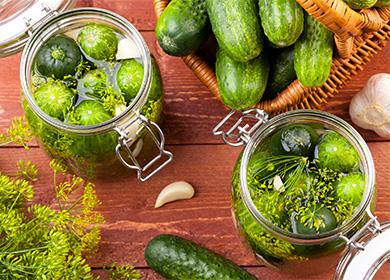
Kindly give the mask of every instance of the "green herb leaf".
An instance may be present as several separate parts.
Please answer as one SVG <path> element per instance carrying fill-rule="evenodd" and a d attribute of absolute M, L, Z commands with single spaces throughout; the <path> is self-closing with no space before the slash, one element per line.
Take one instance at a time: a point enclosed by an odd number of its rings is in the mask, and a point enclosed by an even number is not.
<path fill-rule="evenodd" d="M 5 134 L 0 134 L 0 146 L 4 146 L 13 143 L 18 145 L 22 145 L 25 149 L 29 149 L 28 144 L 29 141 L 31 141 L 33 136 L 28 125 L 27 124 L 24 117 L 17 117 L 12 120 L 10 127 L 7 129 Z"/>
<path fill-rule="evenodd" d="M 140 279 L 142 278 L 142 274 L 137 270 L 133 267 L 129 265 L 116 265 L 114 264 L 113 266 L 106 268 L 105 269 L 109 275 L 109 279 L 112 280 L 133 280 Z"/>

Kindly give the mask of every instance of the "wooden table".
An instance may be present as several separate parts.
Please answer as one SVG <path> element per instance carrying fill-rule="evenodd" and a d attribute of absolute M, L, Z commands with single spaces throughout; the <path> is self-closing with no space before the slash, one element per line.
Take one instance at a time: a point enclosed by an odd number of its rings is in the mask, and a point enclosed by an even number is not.
<path fill-rule="evenodd" d="M 212 136 L 211 132 L 216 123 L 228 112 L 208 91 L 186 67 L 180 59 L 167 56 L 157 45 L 154 34 L 155 18 L 151 0 L 118 0 L 114 1 L 102 0 L 79 1 L 78 6 L 92 6 L 109 9 L 124 16 L 141 31 L 151 50 L 158 60 L 164 80 L 166 102 L 164 131 L 167 138 L 168 147 L 175 155 L 173 163 L 157 176 L 146 183 L 139 183 L 131 173 L 126 177 L 110 179 L 96 182 L 98 195 L 103 203 L 99 209 L 104 215 L 107 223 L 102 226 L 102 239 L 99 253 L 90 261 L 97 274 L 104 275 L 101 267 L 115 263 L 129 263 L 142 270 L 146 279 L 161 279 L 146 266 L 143 256 L 144 247 L 150 239 L 160 233 L 172 233 L 186 237 L 220 253 L 245 267 L 261 279 L 290 279 L 259 264 L 241 243 L 233 226 L 230 211 L 230 179 L 233 166 L 241 149 L 224 146 L 220 139 Z M 20 54 L 0 60 L 0 132 L 9 125 L 11 117 L 23 114 L 20 104 L 19 69 Z M 378 200 L 376 213 L 381 221 L 390 220 L 390 140 L 377 137 L 374 133 L 358 129 L 369 143 L 375 160 L 378 184 Z M 43 203 L 53 203 L 52 196 L 48 195 L 51 173 L 48 167 L 49 159 L 36 144 L 32 142 L 32 148 L 29 152 L 16 145 L 1 149 L 0 170 L 7 173 L 15 172 L 15 163 L 20 158 L 30 159 L 39 165 L 41 171 L 39 181 L 35 188 L 37 200 Z M 351 96 L 361 89 L 371 75 L 382 72 L 390 72 L 390 46 L 388 46 L 366 66 L 365 71 L 356 76 L 330 103 L 322 108 L 349 121 L 348 106 Z M 184 180 L 192 183 L 196 190 L 196 195 L 194 199 L 171 204 L 157 210 L 153 206 L 157 195 L 164 186 L 176 180 Z M 334 267 L 329 267 L 329 273 L 309 279 L 330 279 L 334 271 Z"/>

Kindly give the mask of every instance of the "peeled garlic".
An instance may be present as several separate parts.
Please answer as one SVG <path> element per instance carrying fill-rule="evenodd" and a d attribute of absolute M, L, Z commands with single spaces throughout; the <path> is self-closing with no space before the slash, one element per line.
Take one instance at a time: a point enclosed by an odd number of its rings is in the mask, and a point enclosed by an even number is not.
<path fill-rule="evenodd" d="M 284 184 L 280 176 L 278 176 L 278 175 L 274 177 L 273 181 L 273 185 L 274 187 L 277 191 L 282 192 L 284 191 Z"/>
<path fill-rule="evenodd" d="M 382 73 L 383 74 L 378 74 L 371 77 L 362 91 L 355 95 L 351 102 L 349 111 L 352 121 L 358 126 L 367 129 L 375 131 L 379 136 L 384 137 L 390 136 L 390 74 Z"/>
<path fill-rule="evenodd" d="M 115 116 L 118 116 L 124 112 L 127 108 L 127 106 L 123 104 L 118 104 L 115 108 Z"/>
<path fill-rule="evenodd" d="M 158 208 L 164 205 L 164 204 L 178 200 L 189 199 L 193 197 L 195 193 L 194 188 L 188 183 L 183 181 L 179 181 L 170 184 L 163 189 L 158 196 L 155 204 L 155 208 Z"/>
<path fill-rule="evenodd" d="M 136 45 L 132 40 L 125 38 L 123 39 L 121 39 L 118 44 L 118 50 L 116 55 L 116 59 L 119 60 L 129 59 L 134 58 L 139 58 L 140 56 L 139 51 Z"/>

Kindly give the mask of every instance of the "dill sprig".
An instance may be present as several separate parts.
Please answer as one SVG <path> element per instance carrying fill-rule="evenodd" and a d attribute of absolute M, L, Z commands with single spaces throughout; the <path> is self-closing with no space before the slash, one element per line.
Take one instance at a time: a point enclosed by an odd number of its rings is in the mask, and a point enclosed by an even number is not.
<path fill-rule="evenodd" d="M 257 208 L 269 221 L 278 226 L 287 230 L 291 230 L 291 217 L 299 214 L 299 220 L 307 226 L 313 227 L 318 230 L 322 226 L 323 220 L 318 217 L 312 209 L 319 209 L 324 206 L 333 212 L 338 223 L 342 222 L 352 215 L 353 207 L 350 202 L 337 198 L 334 187 L 335 183 L 342 178 L 343 174 L 329 169 L 320 169 L 316 166 L 316 162 L 309 162 L 308 158 L 299 156 L 271 156 L 264 153 L 260 154 L 254 156 L 250 163 L 248 180 L 252 198 Z M 273 183 L 275 176 L 279 176 L 282 180 L 283 186 L 276 191 Z"/>
<path fill-rule="evenodd" d="M 18 145 L 22 145 L 25 149 L 29 149 L 28 144 L 28 142 L 32 140 L 33 135 L 24 117 L 16 117 L 12 120 L 11 124 L 4 134 L 0 134 L 0 147 L 3 146 L 13 143 Z"/>
<path fill-rule="evenodd" d="M 15 179 L 0 173 L 0 279 L 94 279 L 91 269 L 82 255 L 96 252 L 100 239 L 100 230 L 98 225 L 104 221 L 102 215 L 94 210 L 100 203 L 96 195 L 93 184 L 85 182 L 80 178 L 75 176 L 69 181 L 61 182 L 54 186 L 56 197 L 60 202 L 58 210 L 47 206 L 33 203 L 33 187 L 24 179 Z M 58 180 L 57 176 L 65 171 L 61 162 L 57 160 L 51 162 L 50 166 L 53 167 L 54 176 L 53 183 Z M 36 175 L 36 169 L 31 162 L 23 163 L 19 162 L 19 167 L 26 168 Z"/>
<path fill-rule="evenodd" d="M 78 83 L 78 79 L 79 79 L 86 73 L 92 69 L 96 68 L 94 64 L 87 60 L 83 60 L 75 67 L 76 73 L 73 75 L 68 75 L 63 78 L 63 83 L 64 81 L 65 85 L 71 88 L 73 88 L 77 87 Z"/>
<path fill-rule="evenodd" d="M 109 112 L 114 116 L 116 111 L 116 108 L 121 105 L 126 106 L 126 102 L 123 95 L 118 91 L 116 90 L 111 86 L 107 86 L 98 90 L 99 99 L 100 99 L 105 110 Z"/>
<path fill-rule="evenodd" d="M 34 182 L 37 181 L 38 171 L 38 170 L 37 166 L 30 161 L 19 160 L 17 163 L 18 170 L 16 175 L 21 179 L 23 179 L 30 182 Z"/>
<path fill-rule="evenodd" d="M 120 265 L 114 264 L 110 267 L 105 267 L 105 270 L 108 274 L 110 280 L 133 280 L 140 279 L 142 278 L 142 274 L 132 266 L 128 265 Z"/>
<path fill-rule="evenodd" d="M 290 188 L 290 187 L 295 185 L 300 178 L 303 172 L 307 166 L 308 161 L 308 157 L 283 155 L 279 156 L 269 156 L 263 155 L 263 156 L 256 158 L 251 162 L 249 176 L 252 176 L 258 179 L 263 185 L 268 185 L 270 180 L 278 176 L 286 179 L 283 185 L 285 190 Z"/>

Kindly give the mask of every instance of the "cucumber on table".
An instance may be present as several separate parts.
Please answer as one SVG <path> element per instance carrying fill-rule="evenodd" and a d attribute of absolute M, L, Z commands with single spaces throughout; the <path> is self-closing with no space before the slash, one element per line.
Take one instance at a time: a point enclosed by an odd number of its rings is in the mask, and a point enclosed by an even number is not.
<path fill-rule="evenodd" d="M 145 259 L 149 266 L 155 271 L 164 277 L 171 280 L 256 280 L 256 278 L 232 262 L 215 253 L 192 242 L 173 235 L 160 235 L 150 241 L 145 251 Z"/>
<path fill-rule="evenodd" d="M 204 41 L 208 38 L 210 31 L 208 18 L 204 0 L 172 0 L 161 15 L 156 26 L 156 35 L 160 46 L 167 54 L 175 56 L 182 56 L 187 55 L 198 50 Z"/>
<path fill-rule="evenodd" d="M 224 50 L 232 59 L 242 62 L 246 62 L 259 56 L 263 48 L 263 33 L 260 22 L 256 0 L 206 0 L 206 5 L 213 31 L 218 42 L 220 48 Z"/>
<path fill-rule="evenodd" d="M 342 0 L 346 3 L 353 9 L 359 9 L 370 8 L 374 6 L 376 4 L 377 0 Z"/>
<path fill-rule="evenodd" d="M 281 92 L 285 89 L 296 79 L 296 75 L 294 67 L 294 47 L 292 46 L 287 48 L 279 50 L 275 50 L 271 57 L 272 61 L 270 68 L 270 72 L 266 92 L 267 98 L 274 98 L 277 94 Z"/>
<path fill-rule="evenodd" d="M 233 109 L 240 110 L 249 109 L 258 103 L 262 97 L 266 87 L 269 73 L 269 63 L 266 55 L 262 53 L 260 56 L 248 62 L 238 62 L 229 57 L 226 52 L 221 49 L 217 52 L 216 67 L 216 75 L 221 98 L 224 104 Z"/>
<path fill-rule="evenodd" d="M 294 67 L 299 81 L 306 87 L 311 87 L 322 86 L 327 79 L 330 73 L 332 63 L 333 47 L 333 33 L 315 19 L 309 15 L 305 13 L 305 21 L 304 30 L 300 37 L 295 44 L 294 53 Z"/>
<path fill-rule="evenodd" d="M 267 37 L 272 44 L 278 47 L 286 47 L 294 44 L 299 37 L 303 30 L 304 24 L 304 12 L 300 5 L 294 0 L 259 0 L 259 10 L 262 26 Z"/>

